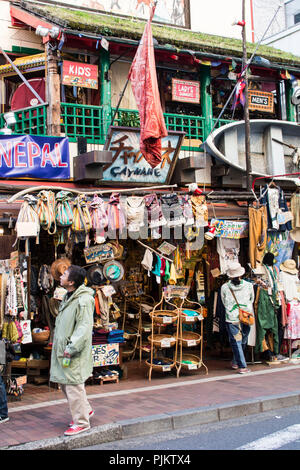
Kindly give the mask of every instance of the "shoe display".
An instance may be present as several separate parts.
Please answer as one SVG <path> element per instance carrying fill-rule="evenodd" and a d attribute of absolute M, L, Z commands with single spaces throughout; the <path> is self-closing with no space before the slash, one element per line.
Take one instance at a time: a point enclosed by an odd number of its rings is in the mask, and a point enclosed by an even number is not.
<path fill-rule="evenodd" d="M 69 436 L 77 435 L 78 434 L 86 431 L 90 429 L 90 426 L 86 427 L 81 427 L 76 425 L 72 425 L 71 427 L 64 432 L 64 435 Z"/>

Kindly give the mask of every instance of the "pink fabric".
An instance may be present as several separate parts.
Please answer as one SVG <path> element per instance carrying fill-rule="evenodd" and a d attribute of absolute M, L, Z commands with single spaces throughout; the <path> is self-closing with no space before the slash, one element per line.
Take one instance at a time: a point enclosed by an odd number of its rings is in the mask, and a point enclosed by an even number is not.
<path fill-rule="evenodd" d="M 300 337 L 300 302 L 294 300 L 290 302 L 289 302 L 287 307 L 288 313 L 288 323 L 285 329 L 284 336 L 284 338 L 289 339 L 299 339 Z"/>
<path fill-rule="evenodd" d="M 141 40 L 129 72 L 128 78 L 130 79 L 134 96 L 138 107 L 140 119 L 140 149 L 146 161 L 150 164 L 152 168 L 156 167 L 162 160 L 161 151 L 161 138 L 168 135 L 161 107 L 156 71 L 153 41 L 151 23 L 154 13 L 155 8 L 153 8 L 149 19 L 147 23 Z"/>

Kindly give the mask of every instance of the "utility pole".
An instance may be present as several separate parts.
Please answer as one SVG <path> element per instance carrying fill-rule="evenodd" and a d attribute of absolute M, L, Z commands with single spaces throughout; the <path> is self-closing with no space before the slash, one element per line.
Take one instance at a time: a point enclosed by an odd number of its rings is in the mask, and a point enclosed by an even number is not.
<path fill-rule="evenodd" d="M 244 92 L 245 100 L 244 110 L 245 132 L 245 152 L 246 164 L 247 186 L 247 191 L 251 191 L 252 183 L 252 169 L 250 151 L 250 128 L 249 115 L 248 92 L 248 84 L 247 69 L 244 76 L 245 84 Z M 245 9 L 245 0 L 242 0 L 242 18 L 243 24 L 242 29 L 243 51 L 243 61 L 242 70 L 244 70 L 246 66 L 247 62 L 246 37 L 246 32 Z"/>

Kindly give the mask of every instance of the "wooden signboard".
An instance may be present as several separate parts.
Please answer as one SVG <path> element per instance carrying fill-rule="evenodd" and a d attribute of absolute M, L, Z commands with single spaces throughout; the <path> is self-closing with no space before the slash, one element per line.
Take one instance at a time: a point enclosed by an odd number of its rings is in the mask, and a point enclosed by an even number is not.
<path fill-rule="evenodd" d="M 268 112 L 272 113 L 274 110 L 274 98 L 272 93 L 249 89 L 248 94 L 249 110 L 256 110 L 261 111 Z"/>
<path fill-rule="evenodd" d="M 91 263 L 100 262 L 104 262 L 115 259 L 114 258 L 114 252 L 113 248 L 111 244 L 107 243 L 107 244 L 96 245 L 91 247 L 85 248 L 84 251 L 85 260 L 87 264 Z"/>
<path fill-rule="evenodd" d="M 98 66 L 90 64 L 70 61 L 63 60 L 63 78 L 62 82 L 64 86 L 65 85 L 98 89 Z"/>
<path fill-rule="evenodd" d="M 200 101 L 200 84 L 198 81 L 194 81 L 184 80 L 173 78 L 172 81 L 172 100 L 177 101 L 190 103 L 194 103 L 198 104 Z"/>

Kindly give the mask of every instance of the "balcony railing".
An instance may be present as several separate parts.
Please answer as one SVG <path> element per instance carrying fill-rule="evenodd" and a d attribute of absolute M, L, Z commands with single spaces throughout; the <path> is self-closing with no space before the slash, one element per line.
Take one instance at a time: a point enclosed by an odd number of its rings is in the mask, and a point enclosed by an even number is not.
<path fill-rule="evenodd" d="M 103 106 L 83 105 L 63 102 L 61 105 L 61 133 L 67 136 L 71 142 L 76 142 L 79 136 L 86 138 L 88 143 L 99 144 L 104 144 L 106 136 L 105 131 Z M 17 134 L 47 135 L 47 104 L 15 111 L 17 122 L 13 130 Z M 164 113 L 165 122 L 168 130 L 185 132 L 185 139 L 203 141 L 204 137 L 204 133 L 205 117 L 179 114 Z M 126 127 L 140 127 L 139 114 L 137 110 L 119 109 L 116 114 L 113 124 Z M 4 128 L 5 122 L 2 114 L 0 117 L 0 127 Z M 222 119 L 218 124 L 218 127 L 232 121 Z M 193 142 L 189 142 L 189 146 L 193 147 Z M 112 114 L 116 110 L 112 108 Z M 213 119 L 214 124 L 217 119 Z"/>

